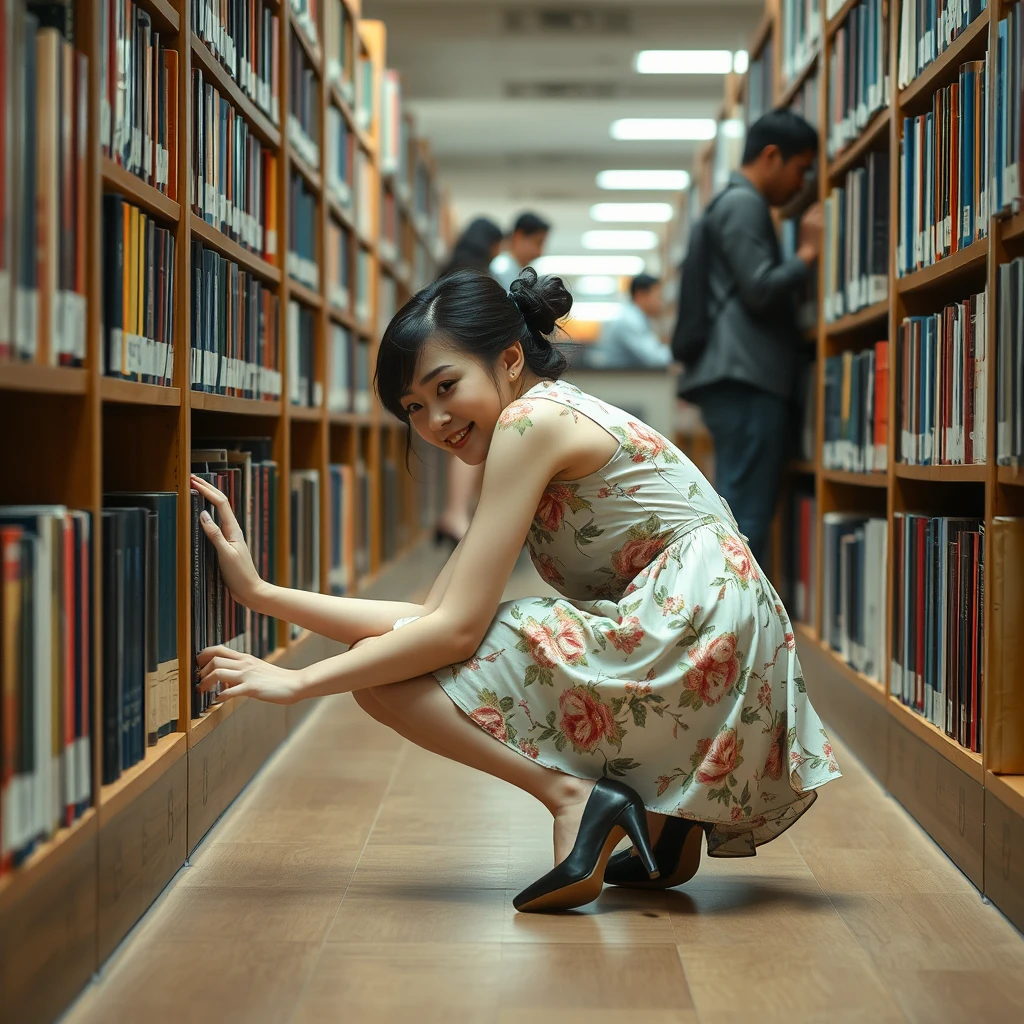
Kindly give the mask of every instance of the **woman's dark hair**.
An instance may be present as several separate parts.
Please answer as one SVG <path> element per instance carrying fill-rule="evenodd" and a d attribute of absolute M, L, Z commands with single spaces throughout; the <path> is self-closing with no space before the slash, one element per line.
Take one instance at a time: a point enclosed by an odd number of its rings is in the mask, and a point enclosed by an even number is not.
<path fill-rule="evenodd" d="M 459 350 L 476 357 L 491 372 L 501 353 L 517 341 L 521 342 L 527 367 L 540 378 L 557 379 L 567 367 L 567 358 L 545 337 L 555 332 L 556 322 L 568 314 L 573 300 L 560 278 L 551 276 L 539 277 L 529 266 L 522 271 L 508 294 L 496 280 L 475 270 L 459 269 L 444 275 L 419 292 L 400 309 L 386 329 L 379 346 L 374 384 L 382 405 L 409 426 L 400 398 L 409 391 L 419 352 L 429 338 L 443 339 Z"/>
<path fill-rule="evenodd" d="M 443 273 L 462 268 L 470 268 L 486 272 L 491 264 L 493 247 L 502 241 L 503 235 L 501 228 L 488 218 L 481 217 L 472 221 L 461 234 L 454 247 L 448 263 Z"/>

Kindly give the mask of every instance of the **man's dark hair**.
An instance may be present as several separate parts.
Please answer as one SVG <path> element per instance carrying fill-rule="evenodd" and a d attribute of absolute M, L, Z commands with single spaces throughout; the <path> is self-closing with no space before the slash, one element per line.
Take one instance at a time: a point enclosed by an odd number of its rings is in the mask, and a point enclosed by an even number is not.
<path fill-rule="evenodd" d="M 523 212 L 517 219 L 514 225 L 513 234 L 518 231 L 529 237 L 533 236 L 540 233 L 547 233 L 552 225 L 533 212 Z"/>
<path fill-rule="evenodd" d="M 817 151 L 819 140 L 817 130 L 805 119 L 791 110 L 779 108 L 765 114 L 748 128 L 742 160 L 743 166 L 755 162 L 766 147 L 776 144 L 784 161 L 810 151 Z"/>
<path fill-rule="evenodd" d="M 633 278 L 630 285 L 630 292 L 631 298 L 635 298 L 638 293 L 648 291 L 653 287 L 660 284 L 660 279 L 654 276 L 645 273 L 641 273 Z"/>

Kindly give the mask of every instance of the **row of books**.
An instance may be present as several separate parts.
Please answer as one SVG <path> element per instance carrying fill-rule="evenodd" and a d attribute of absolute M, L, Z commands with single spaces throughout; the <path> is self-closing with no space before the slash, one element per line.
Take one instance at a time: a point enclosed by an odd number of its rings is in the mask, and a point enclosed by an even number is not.
<path fill-rule="evenodd" d="M 922 71 L 950 46 L 987 7 L 987 0 L 905 0 L 901 7 L 897 83 L 900 89 L 906 88 Z"/>
<path fill-rule="evenodd" d="M 209 646 L 221 645 L 264 658 L 277 647 L 277 623 L 272 617 L 257 613 L 235 601 L 223 582 L 219 561 L 202 528 L 200 518 L 204 510 L 221 526 L 220 512 L 193 488 L 190 492 L 190 531 L 192 551 L 191 607 L 192 611 L 191 717 L 200 717 L 215 701 L 216 692 L 200 693 L 197 655 Z M 226 494 L 260 577 L 266 580 L 277 580 L 278 466 L 272 455 L 271 438 L 253 437 L 249 438 L 217 438 L 195 441 L 191 455 L 191 471 Z"/>
<path fill-rule="evenodd" d="M 380 169 L 382 175 L 393 176 L 399 193 L 403 198 L 407 198 L 410 192 L 408 181 L 409 139 L 409 125 L 403 114 L 400 76 L 397 71 L 386 69 L 381 81 L 381 104 L 379 124 L 380 136 Z"/>
<path fill-rule="evenodd" d="M 313 311 L 299 302 L 293 300 L 288 303 L 287 326 L 287 345 L 289 380 L 289 399 L 292 405 L 315 408 L 322 406 L 322 386 L 316 378 L 315 353 L 315 315 Z"/>
<path fill-rule="evenodd" d="M 885 637 L 887 520 L 855 513 L 829 512 L 822 515 L 822 636 L 845 661 L 858 671 L 876 681 L 882 681 L 885 664 Z"/>
<path fill-rule="evenodd" d="M 319 20 L 319 0 L 290 0 L 290 5 L 294 15 L 294 22 L 298 30 L 302 32 L 315 49 L 318 45 L 319 37 L 317 27 Z"/>
<path fill-rule="evenodd" d="M 359 457 L 354 465 L 330 464 L 328 470 L 330 531 L 329 529 L 328 582 L 330 593 L 341 596 L 351 592 L 359 579 L 369 572 L 369 528 L 372 506 L 372 492 L 370 476 L 364 461 Z"/>
<path fill-rule="evenodd" d="M 816 127 L 819 122 L 819 92 L 817 70 L 807 77 L 794 94 L 788 109 L 799 115 Z"/>
<path fill-rule="evenodd" d="M 354 175 L 353 168 L 356 139 L 345 117 L 339 108 L 332 103 L 328 108 L 326 122 L 326 186 L 329 192 L 342 208 L 348 210 L 352 208 Z"/>
<path fill-rule="evenodd" d="M 0 876 L 23 862 L 38 845 L 78 818 L 92 802 L 92 694 L 93 676 L 92 611 L 92 517 L 88 512 L 49 505 L 45 506 L 0 506 L 0 628 L 3 639 L 0 667 Z"/>
<path fill-rule="evenodd" d="M 353 313 L 359 325 L 366 327 L 370 319 L 371 309 L 370 283 L 372 278 L 372 258 L 369 252 L 361 245 L 356 245 L 356 258 L 355 293 L 353 297 Z"/>
<path fill-rule="evenodd" d="M 995 110 L 992 161 L 991 206 L 994 213 L 1003 210 L 1021 198 L 1020 170 L 1024 157 L 1024 43 L 1024 19 L 1018 5 L 1010 5 L 997 27 L 997 39 L 995 85 Z"/>
<path fill-rule="evenodd" d="M 370 358 L 370 345 L 366 341 L 355 339 L 349 330 L 341 325 L 332 322 L 330 339 L 331 349 L 331 379 L 327 389 L 329 410 L 333 412 L 352 412 L 365 415 L 371 411 L 372 405 Z"/>
<path fill-rule="evenodd" d="M 282 379 L 279 358 L 278 297 L 272 289 L 232 261 L 194 240 L 192 246 L 191 386 L 193 390 L 238 397 L 272 399 L 281 398 Z"/>
<path fill-rule="evenodd" d="M 103 200 L 103 273 L 101 371 L 109 376 L 156 385 L 171 385 L 173 377 L 175 322 L 175 239 L 173 230 L 159 225 L 152 217 L 117 193 L 107 193 Z"/>
<path fill-rule="evenodd" d="M 329 304 L 340 311 L 350 311 L 351 291 L 349 287 L 351 260 L 352 235 L 349 230 L 336 222 L 334 218 L 328 218 L 326 229 L 326 269 Z"/>
<path fill-rule="evenodd" d="M 293 589 L 320 592 L 320 475 L 318 470 L 292 470 L 289 481 L 290 511 L 289 586 Z M 293 639 L 301 633 L 301 627 L 293 623 L 290 628 Z"/>
<path fill-rule="evenodd" d="M 355 35 L 355 26 L 344 0 L 326 0 L 325 48 L 326 52 L 326 76 L 329 83 L 337 85 L 345 101 L 350 104 L 354 101 Z"/>
<path fill-rule="evenodd" d="M 920 465 L 985 463 L 986 455 L 988 347 L 986 337 L 987 291 L 944 307 L 942 313 L 904 318 L 897 341 L 896 391 L 899 438 L 897 455 L 900 462 Z"/>
<path fill-rule="evenodd" d="M 196 214 L 248 250 L 271 260 L 277 251 L 277 156 L 259 141 L 246 120 L 216 86 L 205 79 L 201 69 L 193 68 L 193 101 L 194 123 L 192 162 L 191 205 Z"/>
<path fill-rule="evenodd" d="M 310 63 L 305 48 L 294 35 L 290 33 L 290 67 L 288 133 L 289 141 L 301 158 L 313 168 L 318 168 L 320 164 L 320 78 Z"/>
<path fill-rule="evenodd" d="M 55 27 L 44 22 L 56 13 L 46 8 L 29 14 L 21 2 L 0 5 L 0 190 L 0 360 L 26 360 L 52 365 L 81 366 L 85 357 L 87 233 L 88 62 Z"/>
<path fill-rule="evenodd" d="M 378 278 L 377 336 L 382 337 L 391 321 L 397 312 L 398 306 L 398 292 L 396 279 L 390 273 L 382 271 Z"/>
<path fill-rule="evenodd" d="M 204 0 L 192 0 L 191 25 L 194 32 L 203 41 L 244 93 L 277 124 L 278 118 L 279 72 L 279 15 L 271 12 L 269 0 L 219 0 L 215 4 Z M 124 0 L 112 0 L 116 4 Z"/>
<path fill-rule="evenodd" d="M 934 517 L 896 512 L 893 524 L 893 592 L 890 657 L 890 693 L 965 747 L 976 752 L 981 752 L 984 631 L 985 522 L 975 518 Z"/>
<path fill-rule="evenodd" d="M 1020 465 L 1024 460 L 1024 257 L 998 266 L 998 295 L 996 365 L 996 462 L 1002 465 Z"/>
<path fill-rule="evenodd" d="M 824 437 L 822 449 L 822 468 L 855 472 L 885 472 L 888 464 L 888 341 L 878 341 L 873 347 L 856 353 L 848 351 L 825 359 L 824 390 Z"/>
<path fill-rule="evenodd" d="M 780 9 L 781 53 L 782 82 L 785 86 L 803 70 L 818 51 L 821 28 L 820 0 L 782 0 Z"/>
<path fill-rule="evenodd" d="M 378 240 L 378 253 L 381 259 L 388 262 L 394 262 L 398 260 L 400 253 L 400 219 L 399 206 L 390 182 L 384 184 L 381 190 L 381 205 Z"/>
<path fill-rule="evenodd" d="M 846 20 L 836 32 L 829 60 L 828 85 L 828 127 L 827 152 L 831 158 L 857 138 L 876 112 L 887 107 L 890 102 L 888 0 L 863 0 L 849 10 Z"/>
<path fill-rule="evenodd" d="M 783 590 L 786 596 L 786 606 L 794 621 L 813 624 L 816 587 L 817 531 L 817 505 L 812 486 L 809 492 L 795 487 L 786 498 L 785 560 L 783 568 Z"/>
<path fill-rule="evenodd" d="M 889 233 L 890 217 L 889 156 L 885 150 L 868 152 L 864 165 L 848 171 L 841 186 L 832 189 L 824 204 L 824 233 L 822 254 L 824 277 L 824 319 L 830 322 L 886 299 L 888 292 L 890 245 Z"/>
<path fill-rule="evenodd" d="M 987 187 L 989 183 L 986 106 L 988 74 L 985 61 L 972 61 L 961 65 L 957 82 L 934 93 L 932 112 L 904 119 L 900 149 L 900 211 L 897 267 L 901 276 L 930 265 L 986 236 L 988 227 Z"/>
<path fill-rule="evenodd" d="M 759 53 L 751 58 L 746 78 L 745 110 L 747 126 L 752 124 L 774 106 L 774 49 L 770 36 Z"/>
<path fill-rule="evenodd" d="M 292 171 L 289 181 L 289 219 L 286 258 L 286 268 L 289 276 L 315 291 L 319 289 L 320 276 L 317 249 L 317 221 L 319 198 L 310 188 L 301 174 Z"/>
<path fill-rule="evenodd" d="M 178 84 L 179 55 L 155 29 L 150 13 L 130 0 L 104 0 L 101 7 L 101 66 L 103 70 L 100 117 L 100 139 L 104 154 L 172 199 L 177 200 Z"/>

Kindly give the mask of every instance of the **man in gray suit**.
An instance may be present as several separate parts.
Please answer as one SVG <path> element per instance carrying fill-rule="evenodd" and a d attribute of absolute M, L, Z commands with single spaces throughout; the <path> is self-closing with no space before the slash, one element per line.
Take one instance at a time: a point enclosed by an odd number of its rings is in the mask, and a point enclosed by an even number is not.
<path fill-rule="evenodd" d="M 784 260 L 770 209 L 787 205 L 801 190 L 816 160 L 818 136 L 811 124 L 789 110 L 774 110 L 760 118 L 748 130 L 742 164 L 707 211 L 707 308 L 709 324 L 706 347 L 680 378 L 679 396 L 700 406 L 715 448 L 715 488 L 728 502 L 757 562 L 766 565 L 770 529 L 793 429 L 793 403 L 798 402 L 800 333 L 796 317 L 797 300 L 821 246 L 822 214 L 817 204 L 801 220 L 796 256 Z"/>

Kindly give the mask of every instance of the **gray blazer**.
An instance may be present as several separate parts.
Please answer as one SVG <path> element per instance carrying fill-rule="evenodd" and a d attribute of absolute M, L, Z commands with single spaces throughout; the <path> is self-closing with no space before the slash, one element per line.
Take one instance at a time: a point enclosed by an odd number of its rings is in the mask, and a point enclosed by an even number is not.
<path fill-rule="evenodd" d="M 711 327 L 706 348 L 698 360 L 679 377 L 679 396 L 700 403 L 699 389 L 727 380 L 742 381 L 786 399 L 798 400 L 800 335 L 796 314 L 796 298 L 809 270 L 801 259 L 783 260 L 778 238 L 767 202 L 741 173 L 732 172 L 728 189 L 708 212 L 710 263 L 708 269 Z"/>

